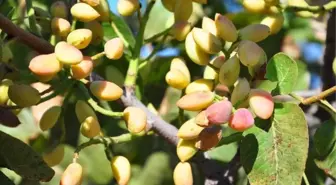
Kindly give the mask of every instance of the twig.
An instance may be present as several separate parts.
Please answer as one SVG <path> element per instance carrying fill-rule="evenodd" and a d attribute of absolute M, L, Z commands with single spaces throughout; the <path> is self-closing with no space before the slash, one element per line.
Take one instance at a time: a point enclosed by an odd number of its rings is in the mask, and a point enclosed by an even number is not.
<path fill-rule="evenodd" d="M 302 102 L 302 104 L 307 105 L 308 105 L 321 100 L 330 95 L 336 92 L 336 86 L 334 86 L 322 92 L 317 95 L 307 98 L 305 98 Z"/>
<path fill-rule="evenodd" d="M 110 110 L 104 109 L 104 108 L 99 106 L 98 103 L 91 98 L 88 91 L 84 85 L 85 84 L 79 83 L 78 84 L 78 85 L 82 92 L 86 98 L 88 103 L 91 105 L 94 110 L 104 115 L 112 117 L 123 117 L 123 112 L 114 112 Z"/>
<path fill-rule="evenodd" d="M 134 86 L 137 78 L 139 67 L 139 59 L 141 48 L 143 44 L 143 40 L 145 29 L 149 16 L 149 14 L 156 1 L 150 1 L 147 8 L 145 13 L 143 17 L 141 17 L 140 26 L 140 27 L 136 40 L 136 42 L 133 53 L 132 58 L 130 61 L 130 63 L 127 72 L 124 85 L 127 86 Z"/>
<path fill-rule="evenodd" d="M 51 44 L 44 40 L 22 29 L 14 24 L 6 17 L 2 14 L 0 14 L 0 29 L 8 34 L 18 38 L 18 40 L 22 42 L 28 46 L 42 54 L 47 54 L 52 53 L 54 52 L 54 48 Z"/>
<path fill-rule="evenodd" d="M 129 133 L 125 134 L 123 134 L 118 136 L 112 137 L 101 137 L 93 138 L 88 141 L 83 143 L 76 148 L 75 153 L 77 153 L 77 154 L 82 150 L 92 145 L 101 144 L 107 144 L 105 145 L 115 144 L 119 143 L 126 142 L 130 141 L 134 136 L 133 136 Z"/>

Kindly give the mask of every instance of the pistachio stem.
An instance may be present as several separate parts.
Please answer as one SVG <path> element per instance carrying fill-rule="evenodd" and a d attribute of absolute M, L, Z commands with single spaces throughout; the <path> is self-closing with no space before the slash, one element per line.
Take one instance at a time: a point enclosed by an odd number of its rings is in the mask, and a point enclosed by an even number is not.
<path fill-rule="evenodd" d="M 112 137 L 101 137 L 93 138 L 88 141 L 81 144 L 76 148 L 75 153 L 75 154 L 79 154 L 79 152 L 89 146 L 99 144 L 103 144 L 107 143 L 107 145 L 121 143 L 131 141 L 133 137 L 130 133 L 126 133 L 118 136 Z"/>
<path fill-rule="evenodd" d="M 103 57 L 104 55 L 105 57 L 105 52 L 103 51 L 101 52 L 96 54 L 91 57 L 92 60 L 94 61 L 99 59 Z"/>
<path fill-rule="evenodd" d="M 140 27 L 137 38 L 136 37 L 136 42 L 130 63 L 128 68 L 126 77 L 124 86 L 129 86 L 131 87 L 135 85 L 139 68 L 139 61 L 140 51 L 143 44 L 143 41 L 145 29 L 149 16 L 149 14 L 156 1 L 150 1 L 148 5 L 145 13 L 143 17 L 141 18 Z"/>
<path fill-rule="evenodd" d="M 123 117 L 123 112 L 114 112 L 110 110 L 104 109 L 104 108 L 99 106 L 98 103 L 91 98 L 87 89 L 84 85 L 83 83 L 78 83 L 79 87 L 79 88 L 82 92 L 86 98 L 88 103 L 91 105 L 94 110 L 104 115 L 112 117 Z"/>

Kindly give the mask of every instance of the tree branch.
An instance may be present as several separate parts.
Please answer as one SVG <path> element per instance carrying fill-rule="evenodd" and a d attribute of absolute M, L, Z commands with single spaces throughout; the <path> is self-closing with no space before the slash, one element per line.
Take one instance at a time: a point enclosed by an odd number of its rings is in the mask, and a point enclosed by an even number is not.
<path fill-rule="evenodd" d="M 19 41 L 23 43 L 42 54 L 45 54 L 54 52 L 54 47 L 48 42 L 22 29 L 14 24 L 2 14 L 0 14 L 0 28 L 9 35 L 16 37 Z"/>
<path fill-rule="evenodd" d="M 178 140 L 177 133 L 177 128 L 170 124 L 166 122 L 160 117 L 151 112 L 148 108 L 137 99 L 134 93 L 134 89 L 125 86 L 123 95 L 119 101 L 126 107 L 131 106 L 135 106 L 140 108 L 144 110 L 147 114 L 147 122 L 148 124 L 146 130 L 150 130 L 152 129 L 159 135 L 164 138 L 172 144 L 177 145 Z M 200 153 L 193 158 L 193 159 L 198 165 L 202 170 L 206 178 L 206 185 L 226 184 L 227 185 L 233 184 L 233 181 L 230 175 L 226 175 L 237 171 L 235 166 L 239 166 L 239 156 L 234 158 L 225 169 L 224 166 L 219 165 L 217 161 L 210 159 L 210 156 L 206 153 L 200 152 Z M 22 42 L 33 49 L 42 54 L 52 53 L 54 49 L 52 45 L 46 41 L 35 36 L 30 33 L 25 31 L 14 24 L 4 16 L 0 13 L 0 28 L 6 33 L 18 38 Z M 99 80 L 104 80 L 103 78 L 93 72 L 90 76 L 90 81 Z"/>

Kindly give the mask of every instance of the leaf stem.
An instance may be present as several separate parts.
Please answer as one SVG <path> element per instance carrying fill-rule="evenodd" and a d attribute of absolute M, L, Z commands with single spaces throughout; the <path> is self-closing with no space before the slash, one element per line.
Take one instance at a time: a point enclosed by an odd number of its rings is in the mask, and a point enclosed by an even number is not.
<path fill-rule="evenodd" d="M 101 52 L 96 54 L 91 57 L 92 60 L 94 61 L 99 59 L 104 56 L 105 56 L 105 52 L 103 51 Z"/>
<path fill-rule="evenodd" d="M 179 109 L 179 122 L 181 126 L 184 122 L 184 110 L 180 108 Z M 183 97 L 185 94 L 185 89 L 183 89 L 181 93 L 181 96 L 179 97 Z"/>
<path fill-rule="evenodd" d="M 75 18 L 73 18 L 71 26 L 71 31 L 74 31 L 76 29 L 77 19 Z"/>
<path fill-rule="evenodd" d="M 83 143 L 76 148 L 75 153 L 77 153 L 77 154 L 82 150 L 92 145 L 101 144 L 105 144 L 107 145 L 121 143 L 131 141 L 133 137 L 130 133 L 126 133 L 118 136 L 112 137 L 101 137 L 93 138 L 88 141 Z"/>
<path fill-rule="evenodd" d="M 124 113 L 122 112 L 115 112 L 105 109 L 104 108 L 99 106 L 97 102 L 96 102 L 91 98 L 87 100 L 89 104 L 93 107 L 94 110 L 104 115 L 112 117 L 123 117 Z"/>
<path fill-rule="evenodd" d="M 310 184 L 307 177 L 305 173 L 303 173 L 303 179 L 305 183 L 305 185 L 310 185 Z"/>
<path fill-rule="evenodd" d="M 104 108 L 99 106 L 98 103 L 91 98 L 87 89 L 84 85 L 83 83 L 78 83 L 80 89 L 83 93 L 86 98 L 87 98 L 87 102 L 92 106 L 94 110 L 104 115 L 112 117 L 123 117 L 123 112 L 114 112 L 110 110 L 104 109 Z"/>
<path fill-rule="evenodd" d="M 153 1 L 149 2 L 148 6 L 144 15 L 141 19 L 139 32 L 136 39 L 136 42 L 133 53 L 132 58 L 130 61 L 129 68 L 128 66 L 127 74 L 125 80 L 125 84 L 123 85 L 132 87 L 136 84 L 137 74 L 139 69 L 138 67 L 139 63 L 139 59 L 141 48 L 143 44 L 143 40 L 145 29 L 149 16 L 149 14 L 156 1 Z"/>
<path fill-rule="evenodd" d="M 122 39 L 125 46 L 125 47 L 130 49 L 130 45 L 126 39 L 116 25 L 112 20 L 111 22 L 111 26 L 114 31 L 120 39 Z"/>

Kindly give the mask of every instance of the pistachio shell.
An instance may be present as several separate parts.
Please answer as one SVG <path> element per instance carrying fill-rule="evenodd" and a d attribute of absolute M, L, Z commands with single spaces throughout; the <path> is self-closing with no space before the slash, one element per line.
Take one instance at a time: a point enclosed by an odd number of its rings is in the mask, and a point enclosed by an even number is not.
<path fill-rule="evenodd" d="M 233 42 L 237 40 L 238 36 L 236 27 L 235 26 L 230 19 L 227 18 L 227 17 L 217 13 L 215 16 L 215 23 L 217 30 L 218 33 L 220 37 L 224 40 L 229 42 Z"/>
<path fill-rule="evenodd" d="M 179 162 L 176 166 L 173 173 L 174 184 L 177 185 L 193 185 L 193 178 L 191 165 L 187 162 Z"/>
<path fill-rule="evenodd" d="M 200 91 L 196 92 L 185 95 L 177 101 L 176 105 L 182 109 L 190 111 L 199 111 L 208 107 L 213 101 L 215 96 L 214 93 L 205 91 Z"/>
<path fill-rule="evenodd" d="M 175 22 L 182 21 L 188 21 L 189 17 L 192 15 L 193 9 L 192 0 L 186 0 L 180 1 L 182 0 L 177 0 L 175 4 L 174 10 L 174 14 Z"/>
<path fill-rule="evenodd" d="M 169 86 L 173 87 L 177 89 L 184 89 L 190 82 L 188 77 L 182 72 L 180 70 L 174 69 L 175 70 L 170 70 L 166 75 L 165 77 L 166 81 L 169 85 Z"/>
<path fill-rule="evenodd" d="M 67 43 L 72 45 L 79 49 L 83 49 L 87 47 L 90 43 L 92 39 L 92 31 L 88 29 L 78 29 L 73 31 L 68 35 L 67 39 Z"/>
<path fill-rule="evenodd" d="M 263 40 L 267 38 L 270 34 L 271 32 L 270 28 L 266 25 L 262 24 L 251 24 L 243 28 L 239 31 L 239 35 L 241 40 L 249 40 L 254 42 L 258 42 Z"/>
<path fill-rule="evenodd" d="M 55 47 L 55 52 L 57 60 L 64 64 L 71 65 L 77 64 L 81 62 L 83 60 L 83 56 L 82 52 L 75 47 L 63 41 L 60 41 Z"/>
<path fill-rule="evenodd" d="M 73 5 L 70 11 L 72 15 L 72 16 L 80 21 L 85 22 L 89 22 L 94 20 L 98 18 L 100 15 L 94 8 L 89 5 L 85 3 L 75 3 L 77 4 Z"/>
<path fill-rule="evenodd" d="M 117 6 L 118 13 L 123 16 L 130 16 L 140 8 L 140 5 L 138 0 L 119 0 Z"/>
<path fill-rule="evenodd" d="M 253 116 L 249 110 L 245 108 L 239 108 L 241 109 L 237 109 L 231 117 L 229 121 L 229 126 L 233 129 L 237 131 L 241 131 L 241 132 L 246 130 L 250 128 L 254 125 L 254 120 Z"/>
<path fill-rule="evenodd" d="M 35 57 L 30 61 L 29 65 L 29 69 L 37 76 L 41 79 L 41 78 L 44 79 L 42 78 L 46 79 L 41 81 L 44 82 L 51 80 L 55 74 L 56 75 L 62 68 L 62 63 L 60 63 L 57 59 L 55 54 L 53 53 L 54 54 L 40 55 L 39 55 Z"/>
<path fill-rule="evenodd" d="M 91 116 L 88 116 L 81 125 L 80 130 L 83 136 L 87 137 L 88 138 L 92 138 L 99 135 L 101 128 L 100 130 L 100 125 L 98 121 L 95 117 Z"/>
<path fill-rule="evenodd" d="M 135 134 L 139 133 L 145 129 L 147 124 L 147 116 L 145 112 L 141 109 L 136 107 L 128 107 L 123 111 L 124 113 L 124 118 L 127 125 L 128 130 L 133 134 Z"/>
<path fill-rule="evenodd" d="M 83 174 L 83 170 L 82 166 L 78 163 L 71 163 L 65 170 L 61 177 L 60 185 L 80 185 L 82 184 Z"/>
<path fill-rule="evenodd" d="M 199 28 L 194 28 L 192 31 L 193 36 L 194 40 L 199 47 L 204 51 L 207 53 L 211 54 L 215 54 L 221 51 L 222 47 L 221 41 L 215 36 L 211 33 Z"/>
<path fill-rule="evenodd" d="M 124 46 L 124 45 L 123 41 L 119 38 L 113 38 L 105 43 L 104 48 L 105 53 L 106 57 L 112 60 L 116 60 L 121 58 L 123 54 Z"/>
<path fill-rule="evenodd" d="M 268 119 L 272 116 L 274 109 L 274 102 L 272 96 L 269 92 L 263 90 L 257 89 L 252 89 L 249 96 L 249 104 L 253 111 L 259 118 L 264 119 Z"/>
<path fill-rule="evenodd" d="M 214 84 L 213 80 L 205 79 L 198 79 L 194 81 L 189 84 L 186 88 L 185 93 L 188 94 L 199 91 L 209 91 L 209 92 L 213 90 Z"/>
<path fill-rule="evenodd" d="M 91 73 L 93 69 L 93 62 L 91 58 L 92 57 L 85 56 L 81 62 L 79 64 L 71 65 L 71 69 L 72 77 L 75 79 L 82 79 L 88 77 Z"/>
<path fill-rule="evenodd" d="M 196 140 L 186 140 L 180 139 L 177 145 L 177 155 L 180 160 L 180 161 L 184 162 L 188 160 L 196 154 L 197 150 L 197 147 L 196 149 L 195 144 Z"/>
<path fill-rule="evenodd" d="M 115 156 L 111 161 L 111 166 L 113 175 L 119 185 L 127 185 L 130 179 L 131 175 L 131 165 L 127 158 L 126 158 L 122 156 Z"/>
<path fill-rule="evenodd" d="M 90 89 L 93 95 L 101 100 L 112 101 L 119 99 L 122 95 L 123 94 L 123 90 L 117 85 L 112 82 L 106 81 L 95 81 L 90 84 Z"/>
<path fill-rule="evenodd" d="M 192 61 L 197 64 L 203 66 L 208 64 L 210 60 L 209 58 L 209 54 L 208 54 L 201 49 L 200 46 L 197 45 L 193 37 L 193 35 L 191 31 L 187 36 L 186 40 L 185 41 L 185 47 L 187 54 Z"/>
<path fill-rule="evenodd" d="M 180 138 L 185 140 L 189 140 L 196 139 L 200 133 L 204 128 L 199 126 L 195 123 L 195 118 L 192 118 L 184 123 L 179 129 L 177 135 Z"/>
<path fill-rule="evenodd" d="M 51 25 L 52 33 L 56 35 L 58 35 L 62 37 L 65 37 L 70 33 L 71 27 L 70 23 L 65 19 L 56 17 L 55 16 L 52 20 Z"/>

